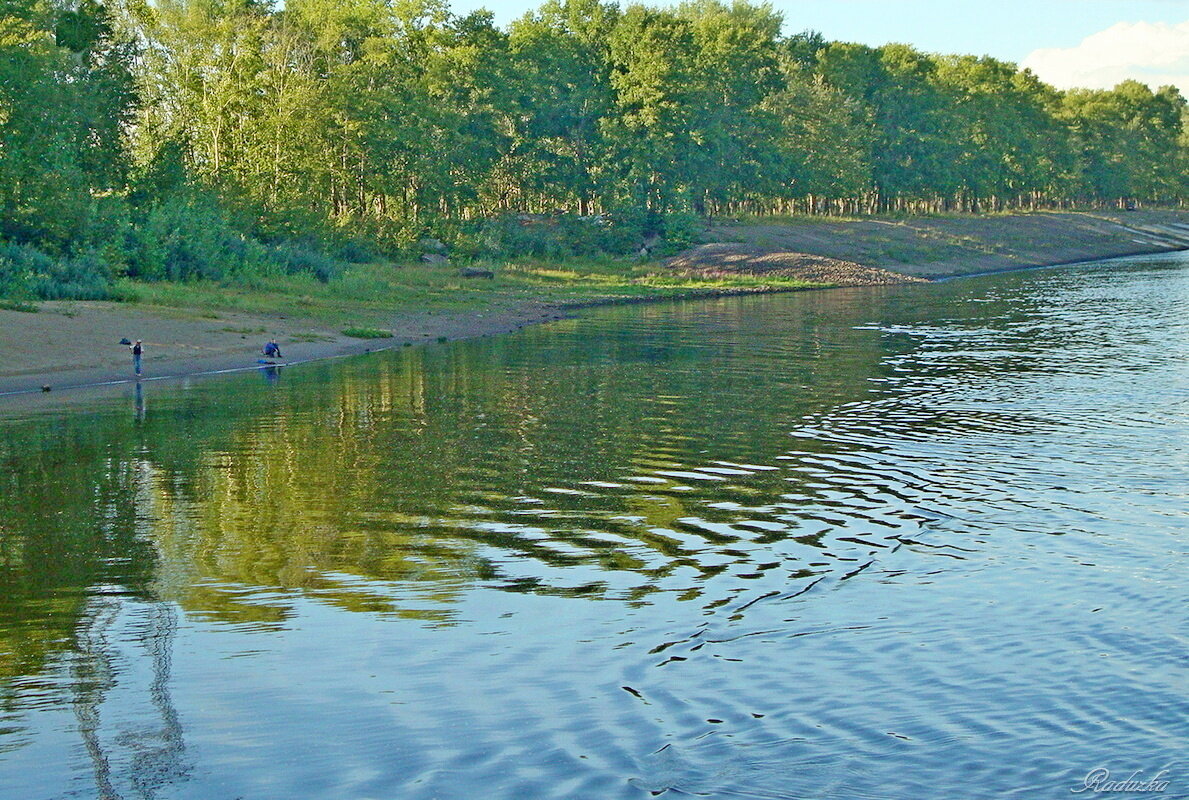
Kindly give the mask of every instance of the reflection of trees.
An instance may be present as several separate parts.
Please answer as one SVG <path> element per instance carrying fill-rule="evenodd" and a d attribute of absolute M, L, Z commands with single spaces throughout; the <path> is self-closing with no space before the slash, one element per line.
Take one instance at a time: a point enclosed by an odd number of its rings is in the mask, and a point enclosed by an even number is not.
<path fill-rule="evenodd" d="M 107 630 L 118 609 L 113 604 L 105 603 L 96 608 L 81 621 L 75 654 L 75 666 L 72 684 L 74 695 L 74 707 L 79 732 L 91 763 L 97 792 L 100 800 L 111 800 L 119 797 L 112 779 L 110 761 L 101 740 L 100 729 L 101 722 L 100 711 L 105 694 L 115 685 L 115 672 L 111 663 L 110 644 L 107 638 Z"/>
<path fill-rule="evenodd" d="M 6 428 L 0 442 L 0 699 L 7 704 L 12 700 L 6 688 L 13 676 L 41 674 L 58 653 L 75 650 L 87 611 L 87 595 L 94 586 L 120 586 L 127 595 L 144 597 L 158 562 L 150 543 L 140 536 L 136 523 L 136 506 L 130 501 L 135 483 L 129 461 L 110 458 L 112 452 L 122 453 L 134 445 L 134 437 L 116 428 L 110 446 L 105 446 L 102 432 L 85 427 L 66 427 L 42 422 Z"/>
<path fill-rule="evenodd" d="M 325 405 L 310 407 L 278 406 L 233 431 L 205 454 L 189 479 L 179 483 L 162 473 L 153 483 L 153 539 L 167 562 L 185 571 L 170 577 L 166 593 L 191 610 L 227 620 L 267 622 L 284 619 L 285 604 L 260 604 L 257 598 L 241 598 L 243 587 L 269 586 L 299 592 L 347 610 L 379 611 L 428 620 L 445 619 L 444 608 L 456 592 L 455 581 L 474 578 L 464 551 L 417 547 L 424 521 L 383 504 L 382 455 L 373 448 L 375 432 L 397 410 L 417 418 L 424 403 L 421 368 L 407 362 L 366 383 L 352 376 Z M 385 594 L 357 578 L 418 584 L 425 589 L 413 598 Z"/>
<path fill-rule="evenodd" d="M 172 650 L 177 624 L 175 607 L 169 603 L 156 603 L 149 608 L 151 636 L 145 644 L 149 651 L 153 666 L 150 693 L 151 702 L 161 723 L 158 735 L 150 740 L 142 737 L 133 740 L 142 745 L 148 741 L 157 743 L 138 752 L 132 766 L 132 776 L 142 796 L 149 797 L 160 786 L 184 776 L 189 769 L 183 761 L 184 750 L 183 727 L 173 703 L 169 684 L 172 670 Z"/>
<path fill-rule="evenodd" d="M 109 631 L 125 607 L 119 594 L 99 594 L 92 600 L 80 622 L 72 664 L 72 702 L 80 736 L 91 765 L 96 793 L 101 800 L 121 799 L 120 784 L 130 783 L 132 792 L 140 798 L 154 798 L 159 789 L 184 777 L 187 773 L 183 726 L 173 705 L 170 688 L 172 649 L 176 626 L 175 609 L 168 603 L 154 603 L 147 606 L 147 625 L 141 645 L 148 651 L 153 676 L 147 691 L 156 722 L 144 723 L 131 730 L 122 730 L 118 736 L 103 726 L 102 708 L 106 698 L 119 682 L 116 657 L 122 653 Z M 127 750 L 127 767 L 122 764 L 113 767 L 113 757 Z M 121 714 L 122 725 L 127 725 L 128 714 Z"/>
<path fill-rule="evenodd" d="M 1 439 L 0 577 L 3 581 L 0 678 L 40 673 L 54 653 L 82 648 L 77 638 L 90 586 L 118 585 L 131 596 L 176 603 L 188 613 L 230 622 L 283 626 L 291 592 L 348 610 L 382 612 L 437 623 L 449 621 L 454 598 L 476 581 L 519 592 L 642 598 L 676 573 L 689 574 L 690 592 L 733 557 L 705 558 L 709 549 L 731 551 L 731 535 L 683 521 L 703 514 L 711 497 L 777 494 L 789 485 L 777 477 L 683 488 L 658 473 L 698 467 L 707 457 L 767 460 L 783 447 L 772 440 L 799 418 L 860 394 L 882 355 L 875 336 L 852 328 L 868 318 L 870 297 L 852 302 L 845 293 L 819 294 L 792 305 L 783 298 L 606 311 L 594 320 L 475 343 L 296 370 L 271 387 L 233 379 L 199 383 L 184 394 L 151 398 L 151 412 L 81 416 L 64 425 L 46 418 L 8 427 Z M 775 330 L 766 319 L 770 310 L 784 316 Z M 632 485 L 629 473 L 661 481 Z M 264 599 L 259 586 L 283 590 Z"/>
<path fill-rule="evenodd" d="M 184 772 L 182 730 L 169 695 L 170 656 L 176 620 L 174 607 L 154 601 L 152 585 L 159 559 L 143 523 L 145 462 L 135 432 L 124 428 L 72 429 L 46 424 L 6 430 L 0 446 L 4 488 L 0 496 L 0 513 L 6 525 L 0 543 L 0 697 L 11 710 L 20 706 L 11 682 L 16 676 L 46 674 L 64 653 L 71 673 L 69 689 L 80 738 L 92 766 L 98 797 L 120 797 L 119 776 L 113 769 L 113 751 L 130 754 L 135 795 L 152 798 L 160 784 Z M 103 725 L 102 706 L 118 683 L 119 659 L 128 656 L 111 634 L 112 625 L 128 607 L 149 610 L 139 644 L 147 649 L 153 677 L 145 693 L 159 724 L 115 738 Z"/>

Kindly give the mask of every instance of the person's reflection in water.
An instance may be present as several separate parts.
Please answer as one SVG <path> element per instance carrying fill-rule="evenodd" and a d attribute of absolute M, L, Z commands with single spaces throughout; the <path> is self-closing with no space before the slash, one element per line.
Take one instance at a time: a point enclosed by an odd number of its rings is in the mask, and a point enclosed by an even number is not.
<path fill-rule="evenodd" d="M 136 421 L 143 422 L 146 414 L 146 401 L 144 393 L 143 384 L 137 382 L 135 386 L 134 402 L 135 416 Z"/>
<path fill-rule="evenodd" d="M 261 367 L 260 371 L 268 384 L 276 384 L 279 380 L 281 367 L 277 365 L 271 365 L 269 366 Z"/>

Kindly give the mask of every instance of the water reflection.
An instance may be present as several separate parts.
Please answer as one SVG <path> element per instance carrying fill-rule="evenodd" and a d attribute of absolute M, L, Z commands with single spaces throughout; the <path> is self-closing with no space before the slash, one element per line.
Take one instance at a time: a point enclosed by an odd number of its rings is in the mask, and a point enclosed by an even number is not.
<path fill-rule="evenodd" d="M 458 584 L 480 580 L 514 590 L 557 594 L 639 596 L 662 590 L 665 577 L 680 572 L 679 591 L 701 593 L 696 577 L 718 575 L 725 564 L 698 558 L 700 548 L 741 537 L 697 520 L 701 503 L 786 489 L 785 478 L 767 468 L 698 463 L 700 451 L 763 452 L 773 432 L 811 403 L 825 404 L 849 383 L 859 391 L 879 352 L 849 346 L 826 350 L 811 336 L 813 355 L 804 359 L 800 338 L 789 351 L 778 337 L 752 344 L 755 332 L 737 302 L 600 319 L 601 335 L 592 337 L 571 322 L 569 331 L 529 332 L 513 347 L 503 343 L 438 350 L 428 372 L 423 351 L 345 371 L 335 384 L 308 375 L 300 391 L 256 398 L 233 388 L 234 406 L 217 400 L 225 386 L 208 386 L 160 411 L 137 434 L 111 429 L 112 419 L 98 418 L 96 429 L 71 432 L 75 443 L 102 453 L 53 466 L 83 473 L 60 477 L 78 490 L 72 505 L 83 516 L 91 502 L 89 486 L 124 492 L 107 505 L 134 509 L 159 566 L 154 591 L 186 608 L 230 620 L 282 620 L 284 606 L 243 601 L 241 586 L 298 590 L 343 608 L 377 610 L 428 620 L 446 620 Z M 22 449 L 61 453 L 56 428 L 46 424 Z M 57 507 L 70 502 L 45 483 L 21 488 L 39 496 L 31 507 Z M 392 594 L 341 576 L 361 577 L 426 587 Z M 781 374 L 759 370 L 755 357 L 790 359 Z M 665 393 L 655 396 L 648 390 L 658 368 L 671 380 Z M 756 410 L 745 399 L 748 393 L 771 396 L 768 407 Z M 138 419 L 145 423 L 143 387 L 136 387 Z M 658 314 L 672 327 L 649 336 Z M 25 530 L 55 521 L 24 518 Z M 604 570 L 637 575 L 604 580 Z M 720 334 L 716 341 L 697 341 L 709 331 Z M 871 337 L 838 327 L 847 338 Z"/>
<path fill-rule="evenodd" d="M 304 765 L 337 776 L 360 758 L 408 797 L 489 787 L 491 796 L 638 796 L 639 790 L 723 792 L 726 785 L 753 785 L 756 796 L 780 796 L 781 771 L 761 762 L 839 764 L 902 797 L 925 786 L 836 760 L 847 751 L 882 758 L 898 735 L 930 744 L 923 764 L 896 750 L 922 780 L 970 757 L 953 738 L 1004 729 L 992 710 L 958 711 L 997 693 L 983 666 L 995 657 L 960 633 L 988 625 L 979 583 L 1038 631 L 1054 625 L 1014 599 L 1049 583 L 1064 587 L 1047 601 L 1073 604 L 1087 559 L 1141 565 L 1164 545 L 1133 531 L 1168 529 L 1181 485 L 1162 447 L 1184 429 L 1184 267 L 1159 259 L 1126 270 L 1019 274 L 938 286 L 845 291 L 606 310 L 511 337 L 390 354 L 276 374 L 195 383 L 184 391 L 156 385 L 151 415 L 141 384 L 117 413 L 31 416 L 5 424 L 0 442 L 0 696 L 4 728 L 0 748 L 41 753 L 57 739 L 26 728 L 42 714 L 69 707 L 99 796 L 147 795 L 197 774 L 183 719 L 203 731 L 204 703 L 176 704 L 174 685 L 250 709 L 257 766 L 269 743 L 320 730 L 339 718 L 322 708 L 315 724 L 296 711 L 324 696 L 341 701 L 343 744 Z M 291 686 L 247 688 L 266 679 L 204 655 L 213 648 L 234 660 L 267 658 Z M 1101 586 L 1143 598 L 1143 608 L 1171 608 L 1175 599 L 1096 571 Z M 234 674 L 244 685 L 173 675 L 179 636 L 189 669 Z M 1020 636 L 1003 643 L 1039 672 L 1063 673 Z M 584 729 L 633 746 L 636 755 L 574 741 Z M 490 752 L 523 759 L 522 783 L 501 777 Z M 932 715 L 887 708 L 871 694 L 881 686 Z M 710 725 L 761 759 L 699 741 Z M 880 708 L 901 727 L 872 734 L 859 723 Z M 1054 693 L 1056 722 L 1077 731 L 1084 720 Z M 343 796 L 344 785 L 307 785 L 309 796 Z M 1027 734 L 1000 755 L 1016 759 L 1037 741 Z M 387 743 L 347 742 L 383 729 Z M 442 725 L 467 728 L 468 742 L 453 739 Z M 460 687 L 488 687 L 479 705 Z M 1064 632 L 1053 651 L 1080 647 Z M 945 620 L 922 612 L 943 605 Z M 1153 742 L 1133 736 L 1133 752 Z"/>
<path fill-rule="evenodd" d="M 263 366 L 259 370 L 260 374 L 266 383 L 271 384 L 275 384 L 280 380 L 282 367 L 278 365 Z"/>
<path fill-rule="evenodd" d="M 117 593 L 96 596 L 89 604 L 79 625 L 71 673 L 73 707 L 78 732 L 90 764 L 96 795 L 103 800 L 116 800 L 127 795 L 144 798 L 155 798 L 160 790 L 185 779 L 192 767 L 187 759 L 183 726 L 172 701 L 171 688 L 172 645 L 176 624 L 176 610 L 170 603 L 130 604 Z M 119 736 L 104 736 L 102 708 L 119 685 L 136 680 L 115 661 L 120 650 L 110 639 L 131 612 L 140 618 L 136 635 L 151 674 L 145 687 L 138 687 L 131 694 L 125 686 L 120 702 L 124 712 Z M 129 710 L 143 703 L 147 694 L 147 706 L 135 725 L 128 724 Z"/>
<path fill-rule="evenodd" d="M 137 381 L 134 391 L 134 401 L 135 417 L 138 422 L 143 422 L 147 411 L 147 407 L 143 385 Z"/>

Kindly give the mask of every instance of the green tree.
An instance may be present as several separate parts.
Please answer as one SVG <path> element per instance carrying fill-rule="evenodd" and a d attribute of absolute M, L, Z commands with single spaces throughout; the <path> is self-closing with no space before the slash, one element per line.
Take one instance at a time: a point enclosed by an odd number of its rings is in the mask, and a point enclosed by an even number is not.
<path fill-rule="evenodd" d="M 1041 83 L 1030 73 L 1019 71 L 1015 65 L 985 57 L 949 56 L 937 59 L 934 81 L 947 98 L 949 109 L 948 136 L 954 144 L 952 169 L 958 192 L 969 199 L 976 208 L 982 201 L 994 208 L 1000 207 L 1005 199 L 1017 199 L 1026 195 L 1034 198 L 1054 190 L 1069 160 L 1064 129 L 1047 110 L 1055 103 L 1056 93 Z"/>
<path fill-rule="evenodd" d="M 37 244 L 63 256 L 92 249 L 119 256 L 112 240 L 121 227 L 124 211 L 120 194 L 125 187 L 128 165 L 123 134 L 137 103 L 128 67 L 135 53 L 131 44 L 114 34 L 106 7 L 88 0 L 72 8 L 56 8 L 35 0 L 12 0 L 0 14 L 0 237 Z"/>
<path fill-rule="evenodd" d="M 1078 188 L 1082 194 L 1100 202 L 1116 201 L 1126 197 L 1140 197 L 1153 200 L 1170 199 L 1180 191 L 1183 179 L 1173 167 L 1184 157 L 1181 141 L 1185 101 L 1174 87 L 1166 87 L 1156 92 L 1136 81 L 1125 81 L 1111 90 L 1073 90 L 1066 93 L 1061 113 L 1071 130 L 1078 158 Z"/>
<path fill-rule="evenodd" d="M 872 186 L 872 146 L 873 122 L 868 108 L 805 69 L 799 60 L 786 60 L 783 88 L 764 101 L 781 125 L 775 142 L 779 149 L 777 161 L 771 174 L 778 184 L 771 189 L 771 194 L 777 199 L 806 201 L 802 207 L 811 211 L 827 210 L 831 200 L 860 198 L 868 194 Z"/>
<path fill-rule="evenodd" d="M 611 84 L 614 91 L 614 110 L 602 127 L 613 149 L 613 159 L 620 165 L 615 200 L 629 205 L 652 218 L 645 228 L 656 228 L 660 214 L 688 203 L 688 183 L 696 149 L 700 146 L 696 114 L 705 105 L 695 63 L 696 51 L 692 22 L 668 12 L 631 5 L 610 34 Z"/>
<path fill-rule="evenodd" d="M 779 67 L 779 36 L 783 18 L 768 5 L 752 5 L 738 0 L 729 7 L 716 0 L 699 0 L 678 6 L 677 13 L 691 23 L 694 51 L 695 106 L 692 122 L 696 149 L 692 152 L 687 175 L 693 207 L 700 214 L 727 207 L 731 201 L 762 195 L 773 188 L 772 176 L 778 171 L 780 122 L 766 101 L 782 87 L 782 77 Z"/>
<path fill-rule="evenodd" d="M 545 210 L 558 207 L 571 208 L 586 216 L 605 192 L 608 177 L 608 147 L 601 125 L 610 116 L 614 101 L 611 79 L 609 36 L 619 17 L 618 8 L 595 0 L 552 0 L 512 24 L 509 43 L 511 60 L 508 126 L 512 139 L 492 195 L 497 208 L 513 207 L 517 198 L 527 210 Z"/>

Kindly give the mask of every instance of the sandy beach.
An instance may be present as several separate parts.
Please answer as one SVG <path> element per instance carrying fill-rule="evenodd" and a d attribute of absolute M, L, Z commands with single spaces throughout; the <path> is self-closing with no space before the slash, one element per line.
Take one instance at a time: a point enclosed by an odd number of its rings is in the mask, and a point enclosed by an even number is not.
<path fill-rule="evenodd" d="M 481 313 L 399 315 L 388 324 L 393 338 L 355 339 L 323 324 L 289 316 L 260 316 L 231 312 L 203 312 L 99 302 L 45 302 L 36 314 L 0 309 L 0 397 L 89 387 L 135 382 L 129 348 L 120 344 L 121 339 L 141 339 L 144 343 L 143 382 L 220 372 L 260 368 L 263 344 L 273 337 L 280 343 L 283 358 L 269 360 L 286 365 L 439 341 L 502 333 L 562 316 L 556 308 L 530 302 L 518 309 Z"/>

